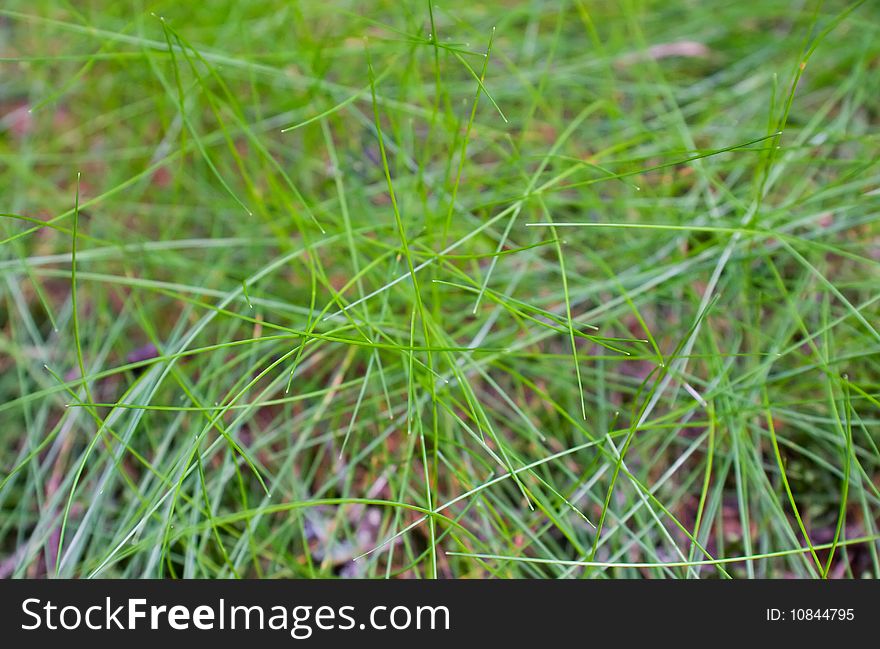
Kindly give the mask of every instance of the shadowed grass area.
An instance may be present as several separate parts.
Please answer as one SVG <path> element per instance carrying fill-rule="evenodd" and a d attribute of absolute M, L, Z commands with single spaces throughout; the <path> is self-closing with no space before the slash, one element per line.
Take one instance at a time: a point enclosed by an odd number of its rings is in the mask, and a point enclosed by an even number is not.
<path fill-rule="evenodd" d="M 19 577 L 582 577 L 585 578 L 880 577 L 880 13 L 874 3 L 678 1 L 368 2 L 12 2 L 0 11 L 0 575 Z"/>

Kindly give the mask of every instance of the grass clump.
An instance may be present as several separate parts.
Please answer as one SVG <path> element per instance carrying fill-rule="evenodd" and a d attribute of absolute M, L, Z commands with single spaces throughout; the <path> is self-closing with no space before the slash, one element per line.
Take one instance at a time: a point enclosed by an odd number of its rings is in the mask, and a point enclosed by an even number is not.
<path fill-rule="evenodd" d="M 880 355 L 879 13 L 871 3 L 590 2 L 442 3 L 155 2 L 70 4 L 11 1 L 0 10 L 0 165 L 0 369 L 0 572 L 12 577 L 877 577 L 878 559 Z"/>

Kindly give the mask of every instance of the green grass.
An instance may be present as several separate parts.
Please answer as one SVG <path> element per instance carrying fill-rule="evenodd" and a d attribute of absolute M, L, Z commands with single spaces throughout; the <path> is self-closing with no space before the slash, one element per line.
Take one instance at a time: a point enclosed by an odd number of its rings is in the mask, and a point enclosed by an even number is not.
<path fill-rule="evenodd" d="M 496 2 L 12 2 L 0 11 L 0 575 L 17 577 L 570 577 L 579 578 L 878 577 L 880 569 L 880 13 L 874 3 L 591 0 Z"/>

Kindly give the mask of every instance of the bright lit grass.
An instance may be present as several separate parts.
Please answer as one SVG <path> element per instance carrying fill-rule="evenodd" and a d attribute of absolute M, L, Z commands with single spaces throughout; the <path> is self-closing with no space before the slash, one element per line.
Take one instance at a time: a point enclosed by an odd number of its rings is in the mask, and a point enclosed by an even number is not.
<path fill-rule="evenodd" d="M 872 3 L 712 2 L 301 3 L 216 1 L 196 3 L 6 3 L 0 13 L 0 328 L 0 572 L 3 576 L 200 577 L 880 577 L 880 168 L 880 13 Z"/>

